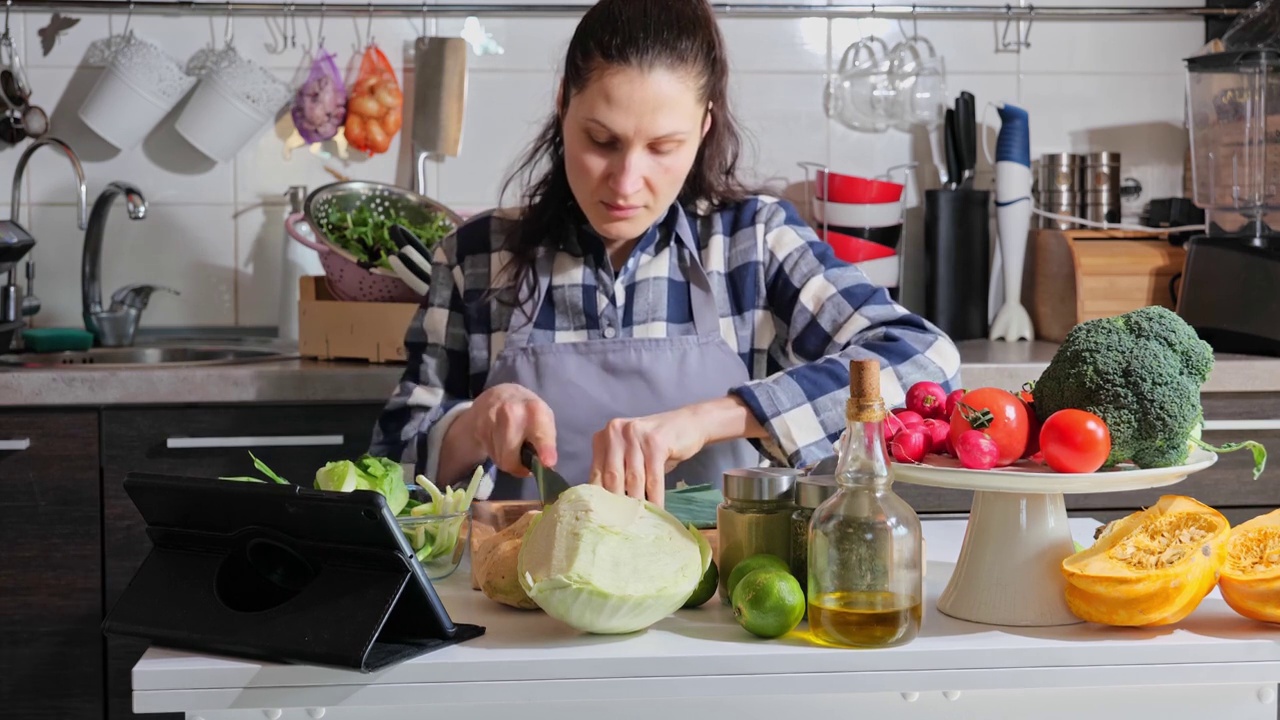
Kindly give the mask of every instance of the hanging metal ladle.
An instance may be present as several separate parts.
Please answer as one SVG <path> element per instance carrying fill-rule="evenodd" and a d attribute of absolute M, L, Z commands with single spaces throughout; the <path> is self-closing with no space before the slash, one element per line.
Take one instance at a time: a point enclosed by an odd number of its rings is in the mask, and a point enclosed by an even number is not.
<path fill-rule="evenodd" d="M 11 145 L 16 144 L 27 138 L 40 138 L 49 131 L 49 122 L 47 114 L 42 108 L 30 103 L 31 89 L 24 71 L 10 31 L 9 17 L 12 0 L 7 0 L 5 8 L 5 26 L 0 38 L 0 98 L 6 107 L 4 113 L 0 118 L 0 139 Z"/>

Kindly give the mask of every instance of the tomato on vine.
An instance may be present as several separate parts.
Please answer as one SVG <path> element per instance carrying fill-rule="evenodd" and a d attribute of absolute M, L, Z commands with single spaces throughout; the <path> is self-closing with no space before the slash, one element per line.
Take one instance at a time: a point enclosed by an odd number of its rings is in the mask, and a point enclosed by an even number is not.
<path fill-rule="evenodd" d="M 986 387 L 969 391 L 957 402 L 950 420 L 950 437 L 954 444 L 963 433 L 969 430 L 977 430 L 990 437 L 998 448 L 997 468 L 1007 466 L 1021 458 L 1026 450 L 1029 438 L 1029 417 L 1026 404 L 1012 393 L 999 388 Z"/>

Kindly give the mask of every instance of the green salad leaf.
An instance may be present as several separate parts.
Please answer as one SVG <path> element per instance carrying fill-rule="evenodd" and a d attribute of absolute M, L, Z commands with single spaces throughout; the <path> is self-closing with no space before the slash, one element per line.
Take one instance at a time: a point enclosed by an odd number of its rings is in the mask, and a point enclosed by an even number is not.
<path fill-rule="evenodd" d="M 325 217 L 325 234 L 334 243 L 354 256 L 357 260 L 390 270 L 387 258 L 397 252 L 397 247 L 390 237 L 390 228 L 396 224 L 402 225 L 416 236 L 428 250 L 432 250 L 438 242 L 454 229 L 453 223 L 441 212 L 430 211 L 425 222 L 415 222 L 399 213 L 378 216 L 366 206 L 362 205 L 348 212 L 335 208 L 330 209 Z"/>

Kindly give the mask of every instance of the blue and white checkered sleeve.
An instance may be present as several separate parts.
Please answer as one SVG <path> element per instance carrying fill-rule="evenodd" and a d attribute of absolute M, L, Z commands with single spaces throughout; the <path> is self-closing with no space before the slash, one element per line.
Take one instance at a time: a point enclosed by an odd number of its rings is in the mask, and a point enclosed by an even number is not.
<path fill-rule="evenodd" d="M 405 335 L 407 367 L 375 427 L 369 452 L 374 455 L 396 459 L 410 472 L 426 475 L 434 480 L 438 460 L 428 448 L 440 444 L 437 437 L 459 411 L 469 405 L 468 333 L 461 286 L 463 274 L 454 257 L 455 236 L 451 235 L 438 245 L 433 255 L 430 288 Z"/>
<path fill-rule="evenodd" d="M 781 329 L 768 350 L 771 365 L 782 369 L 734 390 L 770 433 L 772 443 L 762 443 L 759 448 L 795 467 L 832 455 L 833 445 L 845 427 L 845 403 L 848 397 L 849 361 L 856 359 L 877 359 L 882 366 L 881 389 L 885 402 L 892 407 L 905 401 L 905 391 L 917 381 L 935 380 L 949 391 L 960 386 L 958 349 L 940 329 L 892 301 L 885 289 L 870 282 L 858 268 L 840 261 L 785 200 L 760 205 L 756 219 L 763 238 L 764 277 L 768 308 Z"/>

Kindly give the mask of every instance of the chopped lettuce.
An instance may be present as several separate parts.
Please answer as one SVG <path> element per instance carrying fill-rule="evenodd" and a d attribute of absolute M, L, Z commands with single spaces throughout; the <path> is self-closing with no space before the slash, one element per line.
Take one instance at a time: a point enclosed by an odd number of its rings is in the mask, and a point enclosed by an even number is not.
<path fill-rule="evenodd" d="M 437 522 L 424 522 L 405 527 L 405 532 L 419 560 L 424 563 L 446 556 L 452 556 L 457 545 L 467 511 L 479 487 L 484 474 L 483 466 L 477 466 L 465 490 L 448 486 L 443 492 L 431 481 L 421 474 L 416 477 L 415 482 L 427 491 L 431 498 L 429 502 L 417 504 L 407 512 L 410 516 L 423 518 L 435 516 L 446 516 Z"/>

